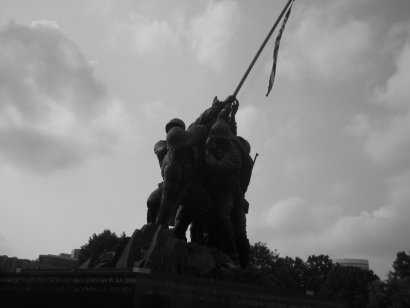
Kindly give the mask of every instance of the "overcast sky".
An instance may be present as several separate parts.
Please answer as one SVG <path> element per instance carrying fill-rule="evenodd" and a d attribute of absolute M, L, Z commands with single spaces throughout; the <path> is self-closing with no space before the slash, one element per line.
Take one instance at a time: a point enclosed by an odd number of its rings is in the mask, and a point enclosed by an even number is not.
<path fill-rule="evenodd" d="M 179 117 L 189 124 L 210 105 L 215 95 L 222 99 L 233 92 L 256 51 L 285 4 L 285 0 L 248 1 L 178 0 L 165 1 L 103 0 L 70 1 L 66 0 L 0 0 L 0 254 L 35 259 L 40 254 L 68 252 L 86 243 L 91 235 L 107 228 L 119 234 L 123 231 L 128 235 L 145 223 L 147 197 L 161 179 L 157 160 L 153 152 L 155 142 L 165 137 L 164 125 L 170 118 Z M 281 255 L 305 258 L 312 254 L 326 254 L 333 258 L 364 258 L 381 278 L 385 278 L 397 252 L 410 250 L 410 0 L 296 0 L 282 39 L 274 87 L 269 97 L 265 98 L 274 42 L 269 44 L 239 94 L 238 133 L 250 141 L 253 155 L 259 153 L 247 197 L 251 204 L 248 216 L 248 233 L 252 243 L 262 241 Z"/>

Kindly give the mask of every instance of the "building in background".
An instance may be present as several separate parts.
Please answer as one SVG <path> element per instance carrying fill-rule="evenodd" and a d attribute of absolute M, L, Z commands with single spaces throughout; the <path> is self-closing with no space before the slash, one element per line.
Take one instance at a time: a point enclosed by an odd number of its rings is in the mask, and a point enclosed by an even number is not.
<path fill-rule="evenodd" d="M 337 263 L 341 265 L 342 266 L 347 266 L 358 267 L 367 270 L 369 270 L 369 261 L 365 259 L 350 259 L 344 258 L 342 259 L 333 259 L 334 263 Z"/>
<path fill-rule="evenodd" d="M 15 257 L 9 257 L 5 255 L 0 256 L 0 272 L 20 272 L 26 269 L 59 269 L 65 268 L 72 269 L 78 267 L 78 257 L 81 249 L 72 249 L 71 254 L 65 253 L 61 253 L 58 255 L 46 254 L 48 255 L 40 255 L 38 259 L 34 260 L 22 259 Z"/>
<path fill-rule="evenodd" d="M 71 258 L 79 259 L 79 256 L 81 249 L 73 249 L 71 252 Z"/>
<path fill-rule="evenodd" d="M 1 256 L 0 257 L 0 272 L 14 272 L 19 271 L 22 269 L 34 269 L 39 267 L 39 265 L 38 261 L 34 261 L 26 259 L 19 259 L 16 257 L 9 257 L 5 255 Z"/>
<path fill-rule="evenodd" d="M 48 254 L 46 255 L 40 255 L 39 258 L 39 262 L 40 268 L 68 268 L 72 269 L 77 268 L 78 264 L 78 259 L 72 258 L 71 259 L 71 255 L 67 254 L 63 254 L 57 255 Z"/>

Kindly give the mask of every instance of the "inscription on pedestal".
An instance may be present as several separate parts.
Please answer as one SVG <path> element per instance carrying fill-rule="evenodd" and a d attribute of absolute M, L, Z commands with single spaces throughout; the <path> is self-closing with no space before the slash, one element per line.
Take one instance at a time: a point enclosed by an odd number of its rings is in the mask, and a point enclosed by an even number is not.
<path fill-rule="evenodd" d="M 98 302 L 100 308 L 121 304 L 121 307 L 133 307 L 137 308 L 154 307 L 203 308 L 207 307 L 218 308 L 240 307 L 265 308 L 345 308 L 342 304 L 294 293 L 284 290 L 274 290 L 247 285 L 208 279 L 193 278 L 176 275 L 146 274 L 128 272 L 84 272 L 60 273 L 0 274 L 0 295 L 9 304 L 3 307 L 25 307 L 32 303 L 54 307 L 76 307 L 80 304 L 94 304 Z"/>

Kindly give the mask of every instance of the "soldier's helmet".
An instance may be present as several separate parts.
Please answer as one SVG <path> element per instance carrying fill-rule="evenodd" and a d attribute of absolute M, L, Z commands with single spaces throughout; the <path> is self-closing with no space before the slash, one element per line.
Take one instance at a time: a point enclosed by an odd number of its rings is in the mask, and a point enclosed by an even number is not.
<path fill-rule="evenodd" d="M 175 127 L 179 127 L 185 130 L 185 125 L 184 121 L 178 118 L 173 118 L 175 119 L 171 119 L 167 124 L 166 123 L 165 130 L 167 134 L 171 128 Z"/>
<path fill-rule="evenodd" d="M 154 146 L 154 152 L 157 156 L 162 152 L 166 152 L 167 150 L 167 144 L 165 140 L 161 140 L 157 142 Z"/>
<path fill-rule="evenodd" d="M 224 120 L 217 120 L 213 126 L 211 127 L 209 135 L 209 139 L 223 139 L 230 140 L 231 136 L 231 132 L 230 127 Z"/>
<path fill-rule="evenodd" d="M 190 134 L 180 127 L 172 127 L 168 132 L 166 138 L 167 145 L 169 149 L 177 149 L 189 144 L 191 141 Z"/>

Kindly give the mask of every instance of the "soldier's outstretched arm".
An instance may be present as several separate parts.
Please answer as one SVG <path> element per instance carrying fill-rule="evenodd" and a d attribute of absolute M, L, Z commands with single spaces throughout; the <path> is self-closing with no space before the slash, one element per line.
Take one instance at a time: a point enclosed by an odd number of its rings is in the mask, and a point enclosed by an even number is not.
<path fill-rule="evenodd" d="M 230 127 L 232 132 L 236 137 L 237 135 L 237 126 L 236 119 L 235 117 L 237 112 L 239 108 L 239 102 L 236 98 L 235 100 L 232 104 L 232 108 L 230 117 L 229 122 Z"/>
<path fill-rule="evenodd" d="M 212 106 L 205 110 L 190 126 L 202 125 L 206 125 L 209 129 L 212 126 L 216 119 L 219 113 L 223 110 L 226 105 L 226 104 L 230 104 L 236 100 L 235 96 L 230 95 L 223 101 L 219 101 L 217 97 L 215 97 L 213 101 Z"/>

